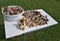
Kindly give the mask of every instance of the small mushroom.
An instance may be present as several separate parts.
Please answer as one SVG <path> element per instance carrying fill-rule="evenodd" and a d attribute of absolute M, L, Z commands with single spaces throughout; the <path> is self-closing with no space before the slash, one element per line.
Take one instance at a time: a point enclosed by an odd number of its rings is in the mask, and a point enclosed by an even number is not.
<path fill-rule="evenodd" d="M 22 25 L 21 27 L 20 25 L 20 29 L 23 30 L 26 28 Z"/>

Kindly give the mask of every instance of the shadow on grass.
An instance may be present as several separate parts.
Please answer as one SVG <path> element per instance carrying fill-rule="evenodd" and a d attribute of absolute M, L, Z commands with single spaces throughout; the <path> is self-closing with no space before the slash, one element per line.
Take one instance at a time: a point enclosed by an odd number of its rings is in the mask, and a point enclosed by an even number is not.
<path fill-rule="evenodd" d="M 4 26 L 3 24 L 0 24 L 0 40 L 6 39 L 5 38 Z"/>
<path fill-rule="evenodd" d="M 60 0 L 54 0 L 56 1 L 60 1 Z"/>

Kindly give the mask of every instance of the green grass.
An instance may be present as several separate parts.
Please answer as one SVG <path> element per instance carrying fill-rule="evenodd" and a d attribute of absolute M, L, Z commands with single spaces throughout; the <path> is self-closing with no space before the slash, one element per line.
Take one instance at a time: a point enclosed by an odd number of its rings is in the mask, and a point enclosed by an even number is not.
<path fill-rule="evenodd" d="M 23 40 L 28 41 L 60 41 L 60 0 L 0 0 L 0 41 L 25 41 Z M 23 35 L 17 36 L 9 39 L 5 39 L 4 25 L 3 16 L 1 12 L 1 8 L 5 6 L 9 6 L 7 5 L 19 5 L 23 7 L 25 9 L 23 10 L 36 9 L 43 9 L 57 21 L 58 21 L 59 24 L 58 24 L 54 26 L 49 27 L 47 30 L 46 32 L 45 29 L 40 30 L 29 33 L 25 34 L 25 36 Z M 17 33 L 17 32 L 16 31 L 16 33 Z"/>

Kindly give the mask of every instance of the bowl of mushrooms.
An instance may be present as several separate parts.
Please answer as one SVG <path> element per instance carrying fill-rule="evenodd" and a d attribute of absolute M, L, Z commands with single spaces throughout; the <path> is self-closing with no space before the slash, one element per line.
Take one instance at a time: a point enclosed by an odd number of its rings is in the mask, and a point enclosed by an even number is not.
<path fill-rule="evenodd" d="M 13 5 L 15 6 L 12 5 L 10 6 L 2 7 L 2 13 L 5 19 L 6 20 L 12 22 L 18 21 L 21 17 L 22 19 L 22 14 L 24 11 L 22 7 L 21 6 L 17 6 Z"/>

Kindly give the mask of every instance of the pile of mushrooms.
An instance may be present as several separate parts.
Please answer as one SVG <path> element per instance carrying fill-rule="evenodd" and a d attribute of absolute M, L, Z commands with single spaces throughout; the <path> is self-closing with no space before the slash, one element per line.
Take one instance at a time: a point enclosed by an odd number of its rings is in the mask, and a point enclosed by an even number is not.
<path fill-rule="evenodd" d="M 21 30 L 24 30 L 25 28 L 25 26 L 31 27 L 44 25 L 49 23 L 46 23 L 49 21 L 46 14 L 46 16 L 45 16 L 40 13 L 40 12 L 32 10 L 28 11 L 24 11 L 26 12 L 21 15 L 24 16 L 23 18 L 19 20 L 18 24 Z"/>
<path fill-rule="evenodd" d="M 7 7 L 3 7 L 3 12 L 8 15 L 15 15 L 19 14 L 23 11 L 22 7 L 18 6 L 5 6 Z"/>

